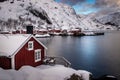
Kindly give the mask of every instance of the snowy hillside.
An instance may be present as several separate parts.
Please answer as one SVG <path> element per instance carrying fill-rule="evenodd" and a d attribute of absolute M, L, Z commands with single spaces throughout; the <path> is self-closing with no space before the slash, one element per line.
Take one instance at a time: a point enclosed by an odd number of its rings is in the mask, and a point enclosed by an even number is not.
<path fill-rule="evenodd" d="M 99 30 L 97 31 L 101 30 L 105 30 L 109 28 L 110 30 L 114 30 L 115 28 L 113 26 L 107 25 L 101 23 L 96 19 L 96 15 L 98 14 L 94 13 L 92 14 L 90 14 L 86 16 L 82 16 L 80 19 L 81 24 L 80 25 L 84 27 L 84 30 L 92 30 L 94 31 Z M 80 16 L 81 16 L 81 15 L 80 14 Z"/>
<path fill-rule="evenodd" d="M 5 0 L 4 2 L 0 2 L 0 30 L 6 30 L 6 29 L 10 31 L 10 29 L 18 29 L 25 28 L 27 24 L 28 25 L 32 25 L 36 27 L 43 28 L 50 28 L 48 27 L 55 28 L 68 29 L 79 27 L 83 29 L 92 30 L 101 29 L 105 29 L 102 24 L 94 22 L 91 18 L 91 13 L 89 16 L 77 15 L 72 7 L 65 4 L 55 2 L 54 0 L 21 0 Z M 98 27 L 99 26 L 101 27 Z"/>
<path fill-rule="evenodd" d="M 83 22 L 80 21 L 82 21 L 84 17 L 82 16 L 77 15 L 72 7 L 69 6 L 61 3 L 58 3 L 53 0 L 21 0 L 10 0 L 8 1 L 0 2 L 0 15 L 3 15 L 1 16 L 0 17 L 0 25 L 1 30 L 7 29 L 5 27 L 9 28 L 8 29 L 8 30 L 16 28 L 15 29 L 25 28 L 26 25 L 34 25 L 36 27 L 45 28 L 49 27 L 56 28 L 69 29 L 77 27 L 81 27 L 83 29 L 89 28 L 92 29 L 96 29 L 96 26 L 94 26 L 96 23 L 93 22 L 91 23 L 88 22 L 92 20 L 86 21 L 89 19 L 87 17 L 87 20 L 85 18 Z M 90 25 L 93 23 L 94 25 Z"/>
<path fill-rule="evenodd" d="M 25 0 L 19 1 L 21 0 L 16 1 L 18 0 L 12 0 L 14 1 L 9 1 L 1 2 L 0 5 L 0 16 L 1 14 L 0 19 L 0 25 L 2 29 L 2 31 L 5 27 L 5 26 L 9 28 L 21 28 L 21 26 L 23 27 L 30 24 L 33 25 L 39 26 L 48 24 L 52 24 L 52 23 L 49 18 L 46 12 L 39 6 L 37 6 L 38 1 L 37 3 L 36 0 L 32 1 L 28 0 L 23 1 Z"/>
<path fill-rule="evenodd" d="M 113 12 L 113 13 L 105 15 L 105 16 L 100 17 L 96 18 L 99 22 L 106 25 L 110 25 L 118 28 L 120 27 L 120 12 Z"/>
<path fill-rule="evenodd" d="M 15 0 L 11 1 L 5 1 L 0 3 L 0 15 L 3 15 L 1 16 L 0 17 L 0 26 L 2 27 L 2 31 L 6 25 L 9 28 L 20 28 L 21 26 L 24 27 L 29 24 L 33 25 L 37 27 L 44 27 L 42 28 L 51 27 L 67 28 L 74 27 L 80 27 L 80 22 L 78 22 L 78 18 L 75 13 L 73 9 L 70 6 L 63 4 L 60 3 L 60 4 L 57 3 L 52 0 L 24 0 L 26 1 L 22 0 L 21 1 L 19 0 Z"/>

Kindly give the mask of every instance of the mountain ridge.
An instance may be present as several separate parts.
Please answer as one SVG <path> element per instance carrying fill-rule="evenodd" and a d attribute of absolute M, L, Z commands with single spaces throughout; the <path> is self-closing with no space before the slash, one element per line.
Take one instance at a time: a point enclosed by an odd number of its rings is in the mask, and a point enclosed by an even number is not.
<path fill-rule="evenodd" d="M 0 15 L 3 15 L 1 16 L 0 17 L 0 28 L 1 30 L 5 30 L 7 26 L 7 28 L 8 30 L 13 29 L 18 29 L 22 28 L 23 29 L 28 25 L 32 25 L 36 27 L 37 28 L 50 28 L 48 27 L 55 28 L 65 29 L 69 30 L 73 28 L 82 28 L 84 31 L 85 29 L 92 30 L 99 30 L 103 29 L 104 30 L 106 26 L 103 25 L 99 23 L 94 22 L 91 18 L 92 14 L 87 16 L 88 17 L 76 14 L 75 10 L 70 6 L 62 3 L 58 3 L 53 0 L 46 0 L 48 1 L 42 0 L 23 0 L 8 0 L 6 1 L 0 2 Z M 97 26 L 99 25 L 100 27 Z"/>

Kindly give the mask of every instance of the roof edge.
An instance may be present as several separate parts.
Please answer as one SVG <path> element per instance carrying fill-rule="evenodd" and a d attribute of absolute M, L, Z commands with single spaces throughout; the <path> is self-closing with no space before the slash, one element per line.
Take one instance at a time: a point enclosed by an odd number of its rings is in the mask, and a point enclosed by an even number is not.
<path fill-rule="evenodd" d="M 28 41 L 32 36 L 31 34 L 25 41 L 23 44 L 21 44 L 19 48 L 11 55 L 8 57 L 12 57 L 17 54 L 17 53 Z"/>
<path fill-rule="evenodd" d="M 32 35 L 33 38 L 40 44 L 46 49 L 48 48 L 40 41 L 36 38 L 34 38 L 36 37 Z"/>
<path fill-rule="evenodd" d="M 30 38 L 33 38 L 46 49 L 47 49 L 47 47 L 37 39 L 32 35 L 30 35 L 25 41 L 21 46 L 20 44 L 20 46 L 13 54 L 9 56 L 11 58 L 16 55 L 19 50 L 28 42 Z"/>

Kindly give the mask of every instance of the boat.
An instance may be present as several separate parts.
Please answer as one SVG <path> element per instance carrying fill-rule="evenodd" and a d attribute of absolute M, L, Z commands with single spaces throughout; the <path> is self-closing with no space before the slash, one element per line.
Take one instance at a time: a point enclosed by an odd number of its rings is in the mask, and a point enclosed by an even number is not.
<path fill-rule="evenodd" d="M 77 32 L 73 33 L 73 36 L 85 36 L 85 34 L 81 32 Z"/>
<path fill-rule="evenodd" d="M 50 37 L 50 35 L 48 34 L 36 34 L 35 37 L 38 38 L 43 38 Z"/>
<path fill-rule="evenodd" d="M 97 35 L 93 32 L 84 32 L 85 36 L 94 36 Z"/>
<path fill-rule="evenodd" d="M 97 35 L 104 35 L 104 32 L 94 32 L 96 36 Z"/>

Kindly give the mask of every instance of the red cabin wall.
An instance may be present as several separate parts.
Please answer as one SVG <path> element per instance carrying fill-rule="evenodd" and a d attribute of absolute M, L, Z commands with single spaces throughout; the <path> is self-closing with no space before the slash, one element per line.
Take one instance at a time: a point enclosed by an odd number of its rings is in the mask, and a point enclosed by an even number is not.
<path fill-rule="evenodd" d="M 53 30 L 54 32 L 59 33 L 62 31 L 60 30 Z"/>
<path fill-rule="evenodd" d="M 11 59 L 6 57 L 0 57 L 0 67 L 2 67 L 4 69 L 11 69 Z"/>
<path fill-rule="evenodd" d="M 44 47 L 37 42 L 34 38 L 32 38 L 22 47 L 24 48 L 21 48 L 19 52 L 15 55 L 15 69 L 17 69 L 17 70 L 23 66 L 23 65 L 27 65 L 34 66 L 34 67 L 39 65 L 42 64 L 44 57 Z M 36 49 L 41 49 L 41 61 L 35 62 L 34 55 L 34 53 Z M 29 50 L 27 49 L 28 47 L 28 42 L 30 41 L 34 41 L 34 49 L 33 50 Z"/>
<path fill-rule="evenodd" d="M 28 32 L 21 30 L 21 34 L 26 34 Z"/>

